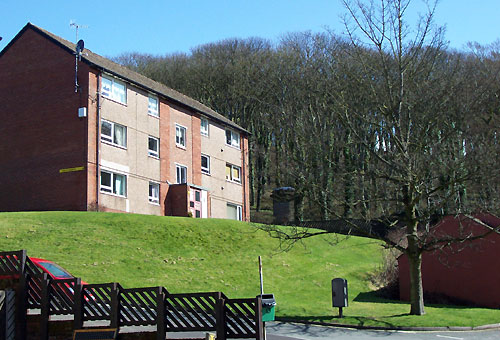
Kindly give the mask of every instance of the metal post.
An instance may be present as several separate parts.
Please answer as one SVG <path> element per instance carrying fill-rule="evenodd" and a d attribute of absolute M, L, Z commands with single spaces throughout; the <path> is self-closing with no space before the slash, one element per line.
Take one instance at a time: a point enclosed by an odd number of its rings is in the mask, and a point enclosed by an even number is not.
<path fill-rule="evenodd" d="M 259 261 L 259 271 L 260 281 L 260 285 L 261 295 L 265 294 L 264 293 L 263 286 L 263 278 L 262 267 L 262 263 L 261 256 L 258 257 Z"/>
<path fill-rule="evenodd" d="M 262 264 L 262 260 L 260 255 L 259 258 L 259 269 L 260 283 L 261 295 L 258 301 L 260 305 L 259 306 L 260 314 L 259 312 L 260 317 L 260 321 L 262 328 L 262 332 L 263 340 L 266 340 L 266 334 L 265 327 L 265 323 L 262 322 L 262 307 L 261 300 L 264 293 L 263 284 L 263 279 Z"/>

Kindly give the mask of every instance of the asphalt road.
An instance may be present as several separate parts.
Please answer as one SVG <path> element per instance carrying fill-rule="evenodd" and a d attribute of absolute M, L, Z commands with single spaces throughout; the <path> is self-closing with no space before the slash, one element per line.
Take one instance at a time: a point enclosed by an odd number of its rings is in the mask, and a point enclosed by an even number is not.
<path fill-rule="evenodd" d="M 363 330 L 301 324 L 274 322 L 267 322 L 266 326 L 267 340 L 292 340 L 296 339 L 309 340 L 314 340 L 333 339 L 337 340 L 370 339 L 378 339 L 399 340 L 405 339 L 414 340 L 473 340 L 477 339 L 486 340 L 500 339 L 500 330 L 469 331 L 463 332 L 431 332 L 395 331 Z"/>
<path fill-rule="evenodd" d="M 266 322 L 266 328 L 267 340 L 324 340 L 328 339 L 341 340 L 351 340 L 355 339 L 366 340 L 380 339 L 395 340 L 478 340 L 500 340 L 500 330 L 496 329 L 491 330 L 463 331 L 397 331 L 375 330 L 362 330 L 350 328 L 281 322 Z M 197 332 L 184 332 L 180 333 L 168 333 L 166 338 L 203 338 L 205 333 Z M 119 329 L 122 332 L 155 332 L 156 326 L 143 327 L 130 326 Z M 102 326 L 107 325 L 110 323 L 94 322 L 86 322 L 86 326 Z M 62 319 L 67 319 L 67 316 L 52 316 L 51 320 Z"/>

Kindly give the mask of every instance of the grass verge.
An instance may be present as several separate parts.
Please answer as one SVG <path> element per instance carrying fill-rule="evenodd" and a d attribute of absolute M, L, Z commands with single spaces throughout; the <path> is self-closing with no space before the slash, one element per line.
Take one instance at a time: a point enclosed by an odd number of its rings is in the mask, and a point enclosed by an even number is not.
<path fill-rule="evenodd" d="M 25 212 L 20 213 L 0 213 L 0 251 L 27 249 L 29 256 L 46 258 L 57 262 L 77 276 L 91 283 L 119 282 L 126 287 L 164 286 L 172 293 L 211 291 L 222 291 L 230 297 L 251 297 L 259 294 L 258 255 L 262 256 L 265 292 L 275 294 L 278 304 L 276 311 L 277 316 L 305 320 L 375 326 L 417 326 L 421 327 L 444 326 L 475 326 L 500 322 L 500 310 L 434 305 L 425 307 L 427 314 L 423 316 L 409 316 L 409 304 L 378 298 L 369 287 L 369 275 L 381 265 L 382 249 L 380 242 L 363 238 L 332 235 L 305 240 L 286 252 L 280 251 L 279 242 L 251 225 L 227 220 L 147 216 L 143 215 L 83 212 Z M 349 295 L 349 307 L 344 309 L 345 319 L 336 319 L 337 311 L 331 307 L 331 278 L 342 277 L 348 279 Z"/>

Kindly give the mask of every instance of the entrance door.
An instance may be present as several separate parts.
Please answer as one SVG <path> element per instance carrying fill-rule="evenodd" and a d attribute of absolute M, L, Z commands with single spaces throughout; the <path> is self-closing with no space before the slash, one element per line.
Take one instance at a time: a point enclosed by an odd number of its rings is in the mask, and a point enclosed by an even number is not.
<path fill-rule="evenodd" d="M 193 217 L 197 218 L 201 218 L 202 216 L 202 211 L 201 194 L 201 190 L 193 188 L 190 188 L 190 211 Z"/>

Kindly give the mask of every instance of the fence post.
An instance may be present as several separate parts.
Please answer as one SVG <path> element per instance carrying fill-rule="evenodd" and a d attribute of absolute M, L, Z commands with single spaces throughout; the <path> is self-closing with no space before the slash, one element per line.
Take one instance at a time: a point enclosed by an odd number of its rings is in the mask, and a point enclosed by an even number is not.
<path fill-rule="evenodd" d="M 111 320 L 110 324 L 111 328 L 116 328 L 118 329 L 120 325 L 120 318 L 119 293 L 120 295 L 119 288 L 119 284 L 117 283 L 112 283 L 111 292 Z"/>
<path fill-rule="evenodd" d="M 74 291 L 74 304 L 73 308 L 74 320 L 73 330 L 77 330 L 82 328 L 83 326 L 83 306 L 85 302 L 83 297 L 82 290 L 81 278 L 76 278 L 75 280 Z"/>
<path fill-rule="evenodd" d="M 26 340 L 27 334 L 27 318 L 28 300 L 28 284 L 29 278 L 25 272 L 25 266 L 27 254 L 25 249 L 18 252 L 18 259 L 20 264 L 19 269 L 19 281 L 16 292 L 16 340 Z"/>
<path fill-rule="evenodd" d="M 156 319 L 157 327 L 157 337 L 156 335 L 157 340 L 165 340 L 166 336 L 166 318 L 165 301 L 166 295 L 165 297 L 164 287 L 157 287 L 157 299 L 156 303 L 157 307 L 157 321 Z"/>
<path fill-rule="evenodd" d="M 41 280 L 41 301 L 40 336 L 40 340 L 48 340 L 49 336 L 49 326 L 50 308 L 51 282 L 49 277 L 47 273 L 43 273 Z"/>
<path fill-rule="evenodd" d="M 256 300 L 255 315 L 256 321 L 255 319 L 256 329 L 256 333 L 257 335 L 256 340 L 266 340 L 264 324 L 262 320 L 262 297 L 257 295 Z"/>
<path fill-rule="evenodd" d="M 225 310 L 225 301 L 222 297 L 221 293 L 219 292 L 218 291 L 216 298 L 216 339 L 219 340 L 226 340 L 226 331 Z"/>

